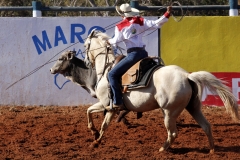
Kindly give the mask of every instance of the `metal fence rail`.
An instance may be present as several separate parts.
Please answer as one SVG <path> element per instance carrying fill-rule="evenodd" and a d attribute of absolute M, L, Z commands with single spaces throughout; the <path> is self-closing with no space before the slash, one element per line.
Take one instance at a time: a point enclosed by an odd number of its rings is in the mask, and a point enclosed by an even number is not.
<path fill-rule="evenodd" d="M 33 9 L 33 7 L 31 6 L 26 6 L 16 7 L 8 6 L 10 7 L 2 6 L 0 7 L 0 11 L 32 11 Z"/>
<path fill-rule="evenodd" d="M 115 11 L 115 7 L 68 7 L 54 6 L 48 7 L 42 6 L 40 1 L 32 1 L 32 6 L 21 6 L 17 7 L 9 6 L 0 6 L 0 11 L 33 11 L 33 17 L 41 17 L 41 12 L 44 11 L 79 11 L 83 12 L 96 11 Z M 191 11 L 194 10 L 230 10 L 230 12 L 233 7 L 234 11 L 235 12 L 239 12 L 236 10 L 240 9 L 240 5 L 237 5 L 236 0 L 230 0 L 230 5 L 205 5 L 191 6 L 187 5 L 183 6 L 173 6 L 173 9 L 176 10 L 181 10 L 181 9 L 186 11 L 187 10 Z M 137 0 L 131 0 L 130 2 L 131 6 L 138 9 L 142 11 L 156 11 L 162 8 L 167 7 L 165 6 L 139 6 L 139 4 Z"/>
<path fill-rule="evenodd" d="M 115 11 L 115 7 L 65 7 L 57 6 L 47 7 L 41 6 L 40 10 L 43 11 L 87 11 L 85 12 L 92 11 Z M 182 9 L 185 10 L 229 10 L 231 6 L 227 5 L 199 5 L 197 6 L 173 6 L 173 9 L 178 10 Z M 4 6 L 0 6 L 0 11 L 21 11 L 26 10 L 31 11 L 33 10 L 33 6 L 28 6 L 14 7 L 10 6 L 8 7 Z M 140 6 L 136 9 L 148 11 L 156 11 L 160 8 L 167 7 L 165 6 Z M 240 9 L 240 5 L 239 4 L 237 8 Z"/>

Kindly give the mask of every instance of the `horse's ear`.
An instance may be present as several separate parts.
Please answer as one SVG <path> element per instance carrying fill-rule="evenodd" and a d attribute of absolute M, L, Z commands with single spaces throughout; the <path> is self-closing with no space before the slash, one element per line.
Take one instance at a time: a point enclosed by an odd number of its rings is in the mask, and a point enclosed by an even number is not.
<path fill-rule="evenodd" d="M 74 50 L 73 52 L 72 50 L 73 56 L 76 56 L 76 51 Z"/>
<path fill-rule="evenodd" d="M 68 60 L 70 60 L 76 55 L 76 51 L 69 51 L 68 55 L 67 56 Z"/>
<path fill-rule="evenodd" d="M 96 28 L 92 30 L 88 37 L 91 38 L 93 37 L 96 30 Z"/>

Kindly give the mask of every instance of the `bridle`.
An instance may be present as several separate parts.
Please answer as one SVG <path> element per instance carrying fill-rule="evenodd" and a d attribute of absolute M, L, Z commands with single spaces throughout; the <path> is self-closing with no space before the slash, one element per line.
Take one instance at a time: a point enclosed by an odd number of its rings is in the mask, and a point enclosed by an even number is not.
<path fill-rule="evenodd" d="M 90 67 L 94 68 L 94 61 L 92 64 L 91 62 L 88 54 L 90 53 L 92 55 L 90 51 L 90 48 L 92 37 L 89 37 L 89 41 L 86 43 L 88 44 L 86 50 L 85 49 L 86 53 L 86 59 L 84 61 L 87 67 L 88 66 L 92 66 Z"/>
<path fill-rule="evenodd" d="M 95 61 L 99 55 L 106 53 L 105 54 L 105 66 L 108 58 L 107 55 L 108 55 L 110 48 L 111 50 L 110 46 L 102 44 L 101 42 L 100 45 L 102 46 L 96 49 L 105 48 L 105 52 L 103 51 L 98 54 L 94 57 L 92 53 L 90 52 L 94 50 L 90 50 L 91 42 L 92 42 L 92 38 L 99 38 L 95 35 L 99 32 L 93 30 L 88 38 L 89 38 L 87 44 L 86 55 L 85 64 L 86 62 L 88 67 L 90 64 L 93 68 L 94 67 Z M 92 60 L 93 62 L 90 61 L 89 54 L 93 57 L 95 58 Z"/>
<path fill-rule="evenodd" d="M 97 35 L 98 32 L 99 34 L 99 31 L 95 31 L 93 30 L 90 34 L 88 38 L 86 53 L 86 56 L 85 63 L 87 66 L 91 65 L 92 67 L 96 67 L 94 66 L 96 59 L 97 59 L 99 55 L 105 54 L 105 58 L 103 72 L 99 73 L 100 75 L 101 73 L 101 76 L 97 82 L 95 87 L 97 87 L 98 82 L 99 82 L 105 73 L 106 70 L 109 65 L 107 65 L 109 60 L 108 56 L 110 49 L 111 51 L 111 46 L 107 45 L 108 44 L 104 44 L 100 42 L 99 42 L 101 46 L 102 47 L 97 48 L 97 49 L 101 48 L 105 48 L 106 49 L 96 55 L 95 58 L 91 52 L 92 51 L 94 50 L 90 50 L 91 44 L 93 38 L 98 38 Z M 94 60 L 92 60 L 93 62 L 90 61 L 89 54 L 94 57 Z"/>

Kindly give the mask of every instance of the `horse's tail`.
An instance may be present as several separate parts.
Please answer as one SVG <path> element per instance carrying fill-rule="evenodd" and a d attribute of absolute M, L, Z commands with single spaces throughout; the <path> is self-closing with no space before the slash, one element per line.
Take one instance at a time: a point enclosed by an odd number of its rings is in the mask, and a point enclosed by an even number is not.
<path fill-rule="evenodd" d="M 201 101 L 202 93 L 204 87 L 206 87 L 213 93 L 218 94 L 221 99 L 223 102 L 227 112 L 231 115 L 234 120 L 238 120 L 239 122 L 240 118 L 238 112 L 238 106 L 237 101 L 235 97 L 230 90 L 230 88 L 223 83 L 227 83 L 226 82 L 215 77 L 215 76 L 208 72 L 204 71 L 200 71 L 198 72 L 194 72 L 188 75 L 188 78 L 196 84 L 198 88 L 198 96 L 200 101 Z"/>

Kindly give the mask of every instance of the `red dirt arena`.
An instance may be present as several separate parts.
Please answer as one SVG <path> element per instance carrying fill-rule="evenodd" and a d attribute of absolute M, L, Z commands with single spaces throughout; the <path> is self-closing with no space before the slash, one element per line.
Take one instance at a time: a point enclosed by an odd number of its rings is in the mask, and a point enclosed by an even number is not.
<path fill-rule="evenodd" d="M 177 121 L 177 126 L 179 135 L 169 150 L 161 153 L 158 151 L 165 140 L 167 135 L 163 122 L 163 116 L 161 110 L 156 110 L 144 113 L 141 119 L 136 119 L 136 113 L 131 112 L 126 116 L 130 124 L 128 127 L 123 122 L 117 123 L 113 120 L 106 132 L 99 148 L 90 148 L 93 138 L 90 131 L 87 127 L 87 122 L 86 111 L 88 106 L 64 107 L 51 106 L 47 107 L 43 106 L 39 107 L 3 106 L 0 109 L 0 160 L 32 160 L 37 159 L 52 160 L 97 159 L 138 159 L 142 160 L 151 159 L 203 159 L 220 160 L 228 159 L 235 160 L 240 159 L 240 124 L 233 121 L 223 107 L 203 107 L 203 113 L 212 125 L 213 134 L 215 142 L 215 154 L 209 154 L 209 146 L 207 137 L 203 131 L 190 115 L 185 111 L 180 115 Z M 103 113 L 95 113 L 93 117 L 97 128 L 99 129 L 103 118 Z"/>

